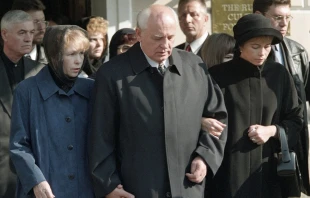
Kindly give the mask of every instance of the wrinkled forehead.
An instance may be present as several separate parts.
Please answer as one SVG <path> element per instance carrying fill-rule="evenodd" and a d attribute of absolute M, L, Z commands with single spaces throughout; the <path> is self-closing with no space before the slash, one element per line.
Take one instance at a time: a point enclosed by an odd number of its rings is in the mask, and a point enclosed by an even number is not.
<path fill-rule="evenodd" d="M 9 24 L 7 28 L 6 29 L 11 32 L 15 32 L 26 31 L 26 32 L 34 30 L 34 24 L 32 20 L 28 20 L 30 21 L 18 22 Z"/>

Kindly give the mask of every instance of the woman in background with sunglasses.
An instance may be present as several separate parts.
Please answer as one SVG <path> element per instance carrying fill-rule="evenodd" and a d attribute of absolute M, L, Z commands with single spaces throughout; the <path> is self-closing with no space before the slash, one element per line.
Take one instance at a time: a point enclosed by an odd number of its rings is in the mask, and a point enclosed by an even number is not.
<path fill-rule="evenodd" d="M 136 33 L 134 29 L 128 28 L 124 28 L 119 30 L 112 36 L 111 41 L 109 47 L 109 54 L 110 54 L 109 58 L 111 59 L 116 56 L 122 53 L 124 53 L 132 46 L 137 42 Z"/>

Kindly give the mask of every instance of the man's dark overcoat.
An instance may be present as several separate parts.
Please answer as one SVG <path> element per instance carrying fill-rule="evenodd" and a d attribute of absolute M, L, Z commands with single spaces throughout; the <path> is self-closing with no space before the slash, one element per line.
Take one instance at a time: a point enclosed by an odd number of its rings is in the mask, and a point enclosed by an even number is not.
<path fill-rule="evenodd" d="M 0 198 L 13 198 L 15 194 L 16 177 L 10 169 L 9 152 L 10 122 L 11 124 L 11 111 L 13 99 L 13 94 L 10 85 L 7 73 L 2 59 L 0 57 Z M 23 58 L 25 69 L 24 68 L 25 73 L 24 77 L 25 79 L 31 76 L 36 75 L 43 66 L 43 65 L 24 57 Z"/>
<path fill-rule="evenodd" d="M 310 184 L 309 169 L 310 171 L 309 162 L 309 135 L 308 124 L 310 119 L 309 116 L 310 110 L 307 106 L 306 102 L 310 100 L 310 91 L 309 68 L 309 63 L 308 54 L 306 50 L 302 45 L 295 41 L 284 36 L 283 42 L 280 43 L 280 47 L 282 51 L 284 60 L 284 65 L 292 76 L 297 90 L 297 93 L 300 99 L 300 103 L 304 105 L 304 121 L 303 126 L 298 143 L 298 147 L 297 154 L 302 175 L 303 181 L 303 187 L 302 189 L 305 194 L 310 195 Z"/>
<path fill-rule="evenodd" d="M 265 126 L 274 125 L 285 128 L 288 138 L 289 148 L 295 148 L 302 125 L 302 108 L 298 103 L 298 99 L 293 80 L 287 70 L 280 64 L 272 61 L 265 63 L 262 67 L 258 67 L 241 58 L 237 58 L 229 62 L 214 66 L 209 69 L 210 74 L 222 89 L 228 114 L 229 114 L 228 136 L 223 163 L 216 175 L 212 184 L 211 191 L 212 197 L 220 197 L 227 198 L 234 197 L 242 198 L 246 197 L 257 198 L 272 198 L 281 197 L 280 187 L 277 180 L 276 169 L 277 163 L 276 156 L 279 146 L 278 140 L 272 137 L 264 144 L 260 146 L 252 142 L 248 136 L 248 130 L 251 125 L 257 124 Z"/>
<path fill-rule="evenodd" d="M 209 175 L 215 174 L 222 161 L 224 148 L 226 140 L 226 129 L 218 139 L 201 130 L 201 117 L 213 117 L 225 123 L 227 116 L 222 94 L 218 86 L 213 84 L 205 65 L 197 55 L 173 48 L 172 54 L 169 58 L 170 66 L 163 78 L 158 72 L 156 68 L 151 68 L 138 42 L 127 52 L 106 63 L 98 70 L 95 83 L 95 88 L 92 125 L 92 131 L 89 143 L 90 166 L 96 197 L 103 197 L 115 189 L 118 184 L 122 184 L 125 190 L 135 195 L 136 198 L 160 198 L 164 197 L 183 198 L 202 198 L 204 193 L 204 182 L 197 184 L 190 182 L 185 175 L 190 170 L 191 160 L 199 154 L 207 163 Z"/>

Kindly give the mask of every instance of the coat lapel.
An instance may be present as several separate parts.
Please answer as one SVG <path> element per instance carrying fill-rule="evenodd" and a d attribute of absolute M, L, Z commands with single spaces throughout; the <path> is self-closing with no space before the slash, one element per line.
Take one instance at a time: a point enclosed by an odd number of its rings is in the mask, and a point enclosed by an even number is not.
<path fill-rule="evenodd" d="M 293 74 L 296 72 L 292 70 L 294 69 L 293 68 L 289 67 L 294 65 L 294 63 L 291 56 L 288 56 L 292 53 L 291 52 L 286 46 L 287 46 L 286 40 L 284 37 L 283 42 L 280 43 L 280 46 L 283 53 L 284 64 L 286 68 L 290 71 L 291 74 Z"/>
<path fill-rule="evenodd" d="M 13 99 L 13 96 L 9 81 L 2 58 L 0 58 L 0 95 L 0 101 L 4 107 L 9 116 L 11 116 L 11 112 Z"/>
<path fill-rule="evenodd" d="M 24 79 L 28 78 L 32 76 L 34 76 L 41 70 L 44 65 L 40 63 L 35 62 L 32 60 L 28 58 L 23 57 L 24 65 L 24 73 L 25 71 Z"/>

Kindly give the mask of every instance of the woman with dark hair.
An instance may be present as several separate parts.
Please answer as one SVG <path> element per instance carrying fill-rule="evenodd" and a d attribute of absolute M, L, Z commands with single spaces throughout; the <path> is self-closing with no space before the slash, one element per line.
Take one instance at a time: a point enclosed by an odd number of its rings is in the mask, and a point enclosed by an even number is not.
<path fill-rule="evenodd" d="M 229 197 L 242 198 L 246 197 L 257 198 L 277 198 L 288 197 L 283 192 L 277 174 L 277 155 L 279 147 L 279 129 L 284 129 L 287 135 L 290 149 L 293 149 L 296 145 L 299 132 L 302 126 L 302 109 L 298 102 L 298 98 L 292 77 L 282 65 L 267 58 L 271 50 L 271 45 L 281 42 L 283 38 L 280 32 L 272 27 L 270 20 L 259 14 L 250 14 L 241 17 L 233 28 L 237 49 L 239 52 L 240 56 L 235 56 L 233 60 L 211 67 L 209 71 L 211 75 L 221 88 L 223 93 L 228 114 L 228 135 L 223 162 L 209 187 L 209 197 Z"/>
<path fill-rule="evenodd" d="M 233 59 L 233 55 L 235 44 L 235 39 L 231 36 L 225 33 L 214 33 L 207 37 L 201 48 L 201 56 L 203 60 L 206 64 L 208 68 L 221 63 L 226 62 L 232 59 Z"/>
<path fill-rule="evenodd" d="M 109 57 L 110 59 L 117 55 L 125 52 L 132 46 L 137 42 L 137 39 L 135 30 L 130 28 L 124 28 L 119 30 L 112 36 L 109 47 Z"/>

